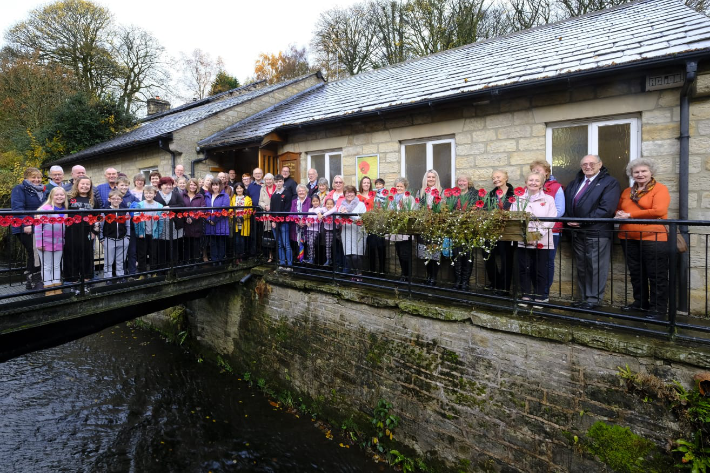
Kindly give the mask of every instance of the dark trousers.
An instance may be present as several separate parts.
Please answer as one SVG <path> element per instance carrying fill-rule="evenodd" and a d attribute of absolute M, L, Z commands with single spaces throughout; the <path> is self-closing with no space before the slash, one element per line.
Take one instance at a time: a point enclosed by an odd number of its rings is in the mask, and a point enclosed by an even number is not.
<path fill-rule="evenodd" d="M 245 256 L 245 252 L 247 247 L 247 241 L 249 238 L 238 233 L 235 236 L 235 256 L 238 258 L 242 258 Z"/>
<path fill-rule="evenodd" d="M 622 248 L 624 252 L 633 290 L 634 306 L 662 313 L 666 313 L 668 298 L 668 242 L 662 241 L 649 241 L 629 239 L 622 239 Z"/>
<path fill-rule="evenodd" d="M 528 248 L 519 248 L 518 253 L 519 281 L 521 294 L 526 297 L 534 296 L 535 300 L 540 300 L 547 299 L 549 295 L 548 266 L 549 257 L 550 250 L 546 249 Z"/>
<path fill-rule="evenodd" d="M 15 234 L 26 253 L 26 269 L 30 275 L 39 272 L 41 268 L 40 262 L 37 253 L 33 233 L 27 234 L 23 232 Z"/>
<path fill-rule="evenodd" d="M 226 251 L 227 245 L 229 238 L 228 236 L 222 236 L 210 235 L 209 237 L 210 257 L 211 261 L 218 261 L 226 259 Z"/>
<path fill-rule="evenodd" d="M 246 237 L 247 242 L 248 254 L 249 257 L 253 257 L 257 255 L 257 240 L 261 241 L 261 237 L 263 228 L 261 224 L 256 221 L 253 215 L 250 219 L 251 236 Z"/>
<path fill-rule="evenodd" d="M 548 271 L 548 278 L 549 288 L 551 289 L 554 279 L 555 258 L 560 239 L 560 233 L 553 233 L 553 238 L 554 248 L 549 251 L 549 257 L 547 265 Z"/>
<path fill-rule="evenodd" d="M 408 278 L 411 274 L 412 244 L 410 240 L 406 240 L 402 241 L 395 241 L 395 250 L 398 257 L 401 269 L 402 275 Z"/>
<path fill-rule="evenodd" d="M 151 255 L 155 253 L 153 249 L 154 244 L 152 235 L 147 235 L 142 238 L 136 238 L 136 256 L 138 268 L 138 272 L 143 272 L 147 271 L 147 264 L 150 258 L 151 268 L 154 264 Z"/>
<path fill-rule="evenodd" d="M 511 285 L 513 273 L 513 262 L 514 250 L 516 246 L 516 242 L 503 241 L 498 241 L 492 251 L 489 257 L 485 261 L 485 266 L 488 282 L 494 289 L 509 291 Z M 484 256 L 488 256 L 486 253 Z"/>
<path fill-rule="evenodd" d="M 577 273 L 577 282 L 580 292 L 581 300 L 593 304 L 598 304 L 603 300 L 611 261 L 611 238 L 607 237 L 608 232 L 587 232 L 579 231 L 571 235 Z"/>
<path fill-rule="evenodd" d="M 168 267 L 168 266 L 177 262 L 177 246 L 178 240 L 157 239 L 157 242 L 155 254 L 157 256 L 151 264 L 151 269 L 153 269 L 153 263 L 155 263 L 156 268 L 162 269 Z M 151 259 L 153 259 L 153 254 L 151 254 Z"/>
<path fill-rule="evenodd" d="M 384 237 L 373 235 L 367 235 L 366 246 L 368 254 L 369 264 L 369 271 L 383 273 L 385 272 L 385 260 L 386 242 Z"/>
<path fill-rule="evenodd" d="M 184 237 L 185 258 L 187 263 L 196 263 L 201 261 L 202 256 L 201 245 L 201 241 L 202 237 Z"/>
<path fill-rule="evenodd" d="M 125 273 L 130 275 L 136 273 L 137 265 L 137 242 L 138 238 L 132 233 L 129 238 L 128 245 L 126 252 L 126 258 Z"/>

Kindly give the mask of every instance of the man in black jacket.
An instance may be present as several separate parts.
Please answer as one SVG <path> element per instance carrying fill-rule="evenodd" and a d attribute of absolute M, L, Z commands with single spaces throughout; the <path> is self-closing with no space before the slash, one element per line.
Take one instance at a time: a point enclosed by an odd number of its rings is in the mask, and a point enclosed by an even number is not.
<path fill-rule="evenodd" d="M 296 198 L 297 196 L 296 188 L 298 184 L 291 176 L 290 178 L 291 171 L 289 166 L 283 166 L 281 174 L 284 179 L 284 188 L 289 190 L 292 200 Z"/>
<path fill-rule="evenodd" d="M 573 248 L 577 270 L 577 281 L 581 296 L 581 300 L 573 304 L 573 306 L 592 310 L 597 307 L 604 295 L 609 268 L 613 236 L 613 224 L 596 222 L 570 222 L 566 224 L 574 230 L 572 234 Z M 621 192 L 619 182 L 608 173 L 598 155 L 588 155 L 581 159 L 581 170 L 575 179 L 565 188 L 566 217 L 593 218 L 612 218 L 617 208 Z"/>

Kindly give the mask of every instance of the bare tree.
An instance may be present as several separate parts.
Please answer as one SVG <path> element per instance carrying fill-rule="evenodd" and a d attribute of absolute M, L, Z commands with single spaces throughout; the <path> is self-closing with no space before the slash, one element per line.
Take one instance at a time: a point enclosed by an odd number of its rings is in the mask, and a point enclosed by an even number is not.
<path fill-rule="evenodd" d="M 455 30 L 449 0 L 412 0 L 406 4 L 407 11 L 407 21 L 409 25 L 410 48 L 414 57 L 422 56 L 449 49 L 455 45 Z"/>
<path fill-rule="evenodd" d="M 451 4 L 451 14 L 453 18 L 452 25 L 454 29 L 455 39 L 453 46 L 460 46 L 476 42 L 482 39 L 488 38 L 488 30 L 486 25 L 487 13 L 491 5 L 485 3 L 485 0 L 454 0 Z"/>
<path fill-rule="evenodd" d="M 143 103 L 147 99 L 166 89 L 170 76 L 167 63 L 165 61 L 165 50 L 155 37 L 146 31 L 136 26 L 118 27 L 113 55 L 118 64 L 118 74 L 115 80 L 119 105 L 128 113 L 135 112 L 136 105 Z"/>
<path fill-rule="evenodd" d="M 336 7 L 321 14 L 316 24 L 315 36 L 312 45 L 314 50 L 321 65 L 325 66 L 328 76 L 339 75 L 342 71 L 352 76 L 370 68 L 372 61 L 372 56 L 375 46 L 375 34 L 370 21 L 369 11 L 365 3 L 352 5 L 346 9 Z"/>
<path fill-rule="evenodd" d="M 371 25 L 374 29 L 376 39 L 373 62 L 378 67 L 395 64 L 407 60 L 409 55 L 406 42 L 408 33 L 405 6 L 400 0 L 374 0 L 368 6 L 370 10 Z"/>
<path fill-rule="evenodd" d="M 510 0 L 506 15 L 507 25 L 509 32 L 513 32 L 528 29 L 555 21 L 554 9 L 550 0 Z"/>
<path fill-rule="evenodd" d="M 85 0 L 63 0 L 31 11 L 28 19 L 13 26 L 6 34 L 8 45 L 18 54 L 29 58 L 36 52 L 39 56 L 39 60 L 62 65 L 71 70 L 78 81 L 81 89 L 99 95 L 107 91 L 116 73 L 116 65 L 110 53 L 113 22 L 111 13 L 105 8 Z"/>
<path fill-rule="evenodd" d="M 207 97 L 212 84 L 218 73 L 225 68 L 220 56 L 216 60 L 212 60 L 210 54 L 198 48 L 196 48 L 189 56 L 181 52 L 181 62 L 183 66 L 183 74 L 180 79 L 181 84 L 186 90 L 187 94 L 179 97 L 185 100 L 201 99 Z"/>

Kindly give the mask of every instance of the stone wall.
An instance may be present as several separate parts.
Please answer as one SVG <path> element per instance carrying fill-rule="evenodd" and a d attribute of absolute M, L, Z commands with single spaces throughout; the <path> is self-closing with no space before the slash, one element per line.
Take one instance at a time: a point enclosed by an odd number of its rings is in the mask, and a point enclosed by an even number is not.
<path fill-rule="evenodd" d="M 643 93 L 644 74 L 585 84 L 574 84 L 564 88 L 539 87 L 532 92 L 495 98 L 476 106 L 470 102 L 424 109 L 411 113 L 387 114 L 375 119 L 346 120 L 343 125 L 305 129 L 291 135 L 280 151 L 303 152 L 301 175 L 306 176 L 306 152 L 342 149 L 344 174 L 347 183 L 355 184 L 355 156 L 376 153 L 380 154 L 380 176 L 390 183 L 401 174 L 401 143 L 406 140 L 440 137 L 454 137 L 456 144 L 456 171 L 473 175 L 476 187 L 490 188 L 490 174 L 497 169 L 508 170 L 511 183 L 521 185 L 530 161 L 546 158 L 546 125 L 565 121 L 630 115 L 641 118 L 641 156 L 653 159 L 658 165 L 657 179 L 669 186 L 672 196 L 670 216 L 677 216 L 680 92 L 679 88 Z M 710 99 L 703 97 L 691 101 L 690 180 L 690 219 L 710 219 L 710 192 L 705 192 L 703 184 L 710 176 Z"/>
<path fill-rule="evenodd" d="M 198 342 L 252 375 L 325 401 L 337 413 L 357 419 L 370 416 L 379 398 L 389 400 L 402 420 L 396 436 L 420 455 L 445 461 L 449 466 L 470 463 L 472 471 L 603 471 L 603 466 L 576 451 L 572 436 L 580 436 L 597 420 L 630 427 L 632 431 L 664 447 L 666 440 L 680 437 L 680 422 L 664 407 L 628 394 L 618 373 L 618 366 L 656 375 L 668 383 L 675 379 L 687 386 L 696 372 L 710 368 L 710 350 L 704 346 L 689 346 L 660 339 L 544 320 L 525 313 L 492 313 L 472 307 L 455 307 L 397 297 L 373 291 L 307 283 L 266 273 L 263 281 L 254 277 L 248 286 L 237 286 L 188 305 L 193 333 Z"/>

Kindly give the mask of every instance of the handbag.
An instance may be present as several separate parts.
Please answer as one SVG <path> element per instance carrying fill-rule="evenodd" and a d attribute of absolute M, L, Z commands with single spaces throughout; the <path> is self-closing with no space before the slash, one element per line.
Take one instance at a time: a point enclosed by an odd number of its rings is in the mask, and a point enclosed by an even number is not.
<path fill-rule="evenodd" d="M 684 237 L 680 233 L 676 233 L 676 248 L 679 253 L 684 253 L 688 251 L 688 247 Z M 642 206 L 637 202 L 633 201 L 637 206 L 643 210 L 648 210 Z M 670 230 L 668 225 L 664 225 L 667 234 L 670 235 Z M 659 218 L 660 221 L 664 219 Z"/>
<path fill-rule="evenodd" d="M 275 248 L 276 246 L 276 241 L 274 237 L 273 232 L 265 231 L 263 234 L 262 247 L 267 248 Z"/>

